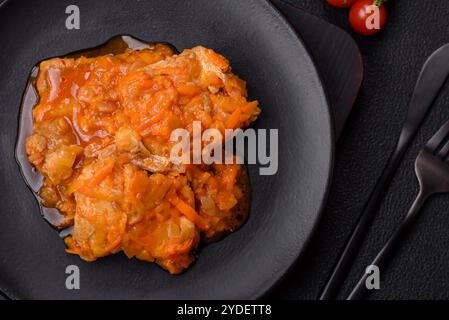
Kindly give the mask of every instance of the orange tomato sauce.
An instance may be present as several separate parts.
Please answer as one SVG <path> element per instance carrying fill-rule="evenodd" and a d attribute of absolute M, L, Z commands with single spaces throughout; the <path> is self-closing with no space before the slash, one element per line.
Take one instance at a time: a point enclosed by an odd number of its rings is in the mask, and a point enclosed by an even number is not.
<path fill-rule="evenodd" d="M 228 128 L 244 128 L 256 119 L 260 112 L 257 101 L 248 101 L 245 82 L 232 73 L 228 60 L 212 50 L 200 46 L 175 55 L 169 46 L 160 44 L 141 50 L 129 50 L 121 54 L 100 56 L 92 58 L 54 58 L 41 62 L 36 86 L 40 100 L 33 110 L 33 131 L 26 141 L 26 151 L 30 162 L 45 178 L 39 194 L 44 206 L 57 208 L 66 218 L 61 227 L 73 225 L 73 233 L 65 239 L 67 252 L 75 254 L 88 261 L 121 251 L 128 256 L 156 263 L 173 274 L 180 273 L 192 263 L 201 238 L 212 239 L 226 232 L 233 231 L 242 224 L 249 188 L 245 168 L 240 165 L 173 165 L 169 159 L 171 146 L 170 135 L 174 129 L 183 128 L 191 132 L 193 121 L 201 121 L 202 131 L 213 127 L 223 132 Z"/>

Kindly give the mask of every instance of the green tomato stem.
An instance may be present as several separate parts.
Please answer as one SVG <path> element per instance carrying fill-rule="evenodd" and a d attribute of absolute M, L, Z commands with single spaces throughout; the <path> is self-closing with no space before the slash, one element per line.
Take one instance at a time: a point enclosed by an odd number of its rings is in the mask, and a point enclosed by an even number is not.
<path fill-rule="evenodd" d="M 374 5 L 379 6 L 384 5 L 382 4 L 388 0 L 374 0 Z"/>

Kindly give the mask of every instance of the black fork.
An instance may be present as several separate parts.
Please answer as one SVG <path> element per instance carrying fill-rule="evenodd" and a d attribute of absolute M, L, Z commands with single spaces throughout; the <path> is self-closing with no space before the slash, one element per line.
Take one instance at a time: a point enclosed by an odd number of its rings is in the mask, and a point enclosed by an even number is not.
<path fill-rule="evenodd" d="M 371 264 L 379 268 L 383 267 L 389 255 L 400 240 L 406 231 L 415 220 L 419 213 L 423 205 L 431 195 L 439 193 L 449 193 L 449 187 L 449 120 L 439 130 L 428 142 L 418 156 L 415 163 L 415 170 L 420 186 L 420 190 L 416 198 L 404 219 Z M 369 275 L 365 273 L 351 293 L 348 298 L 349 300 L 360 299 L 367 290 L 366 285 L 366 280 Z"/>

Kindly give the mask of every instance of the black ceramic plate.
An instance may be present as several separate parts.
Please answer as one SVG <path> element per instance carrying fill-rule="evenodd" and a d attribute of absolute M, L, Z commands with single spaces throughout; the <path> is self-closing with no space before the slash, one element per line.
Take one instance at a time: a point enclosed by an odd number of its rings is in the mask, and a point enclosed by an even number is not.
<path fill-rule="evenodd" d="M 303 250 L 316 224 L 327 193 L 330 178 L 333 150 L 333 134 L 330 113 L 321 82 L 306 49 L 293 30 L 268 2 L 261 0 L 190 0 L 129 1 L 117 0 L 75 1 L 81 11 L 81 30 L 65 29 L 66 7 L 75 2 L 66 0 L 40 1 L 9 0 L 0 9 L 0 256 L 0 289 L 10 298 L 135 298 L 164 299 L 169 298 L 201 299 L 256 298 L 261 296 L 281 278 Z M 252 210 L 249 221 L 238 231 L 221 241 L 205 247 L 194 265 L 182 275 L 172 276 L 154 265 L 134 259 L 129 261 L 122 253 L 88 263 L 65 253 L 63 242 L 41 217 L 36 201 L 21 177 L 14 155 L 20 101 L 31 67 L 39 60 L 98 45 L 117 34 L 129 34 L 150 42 L 164 41 L 174 44 L 180 50 L 200 44 L 213 48 L 230 59 L 234 71 L 247 81 L 251 97 L 260 101 L 263 112 L 255 127 L 279 129 L 279 172 L 273 176 L 259 176 L 257 166 L 249 167 L 252 186 Z M 80 267 L 81 289 L 69 291 L 65 288 L 66 267 L 72 263 Z"/>

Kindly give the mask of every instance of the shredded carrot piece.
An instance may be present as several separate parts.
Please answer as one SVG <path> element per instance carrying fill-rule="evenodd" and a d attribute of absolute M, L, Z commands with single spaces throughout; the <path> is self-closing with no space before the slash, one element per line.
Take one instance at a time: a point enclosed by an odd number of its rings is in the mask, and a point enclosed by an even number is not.
<path fill-rule="evenodd" d="M 187 220 L 188 219 L 196 225 L 197 225 L 199 229 L 204 230 L 208 229 L 207 228 L 207 224 L 201 216 L 197 214 L 197 212 L 188 204 L 182 200 L 177 197 L 170 197 L 169 200 L 174 207 L 179 211 L 186 216 Z"/>
<path fill-rule="evenodd" d="M 109 175 L 111 174 L 115 165 L 115 160 L 112 160 L 107 162 L 105 166 L 98 170 L 92 178 L 87 182 L 86 187 L 89 188 L 95 187 L 97 185 L 102 181 Z"/>
<path fill-rule="evenodd" d="M 231 115 L 228 119 L 226 123 L 226 127 L 232 129 L 236 128 L 239 125 L 241 113 L 241 109 L 239 108 L 237 108 Z"/>
<path fill-rule="evenodd" d="M 258 106 L 258 102 L 257 101 L 253 101 L 246 104 L 246 105 L 242 107 L 242 111 L 245 113 L 250 113 L 255 111 L 255 108 L 256 110 Z"/>
<path fill-rule="evenodd" d="M 201 88 L 196 85 L 193 83 L 187 83 L 179 85 L 178 85 L 176 89 L 177 89 L 178 93 L 184 96 L 193 97 L 198 94 L 201 93 Z"/>

